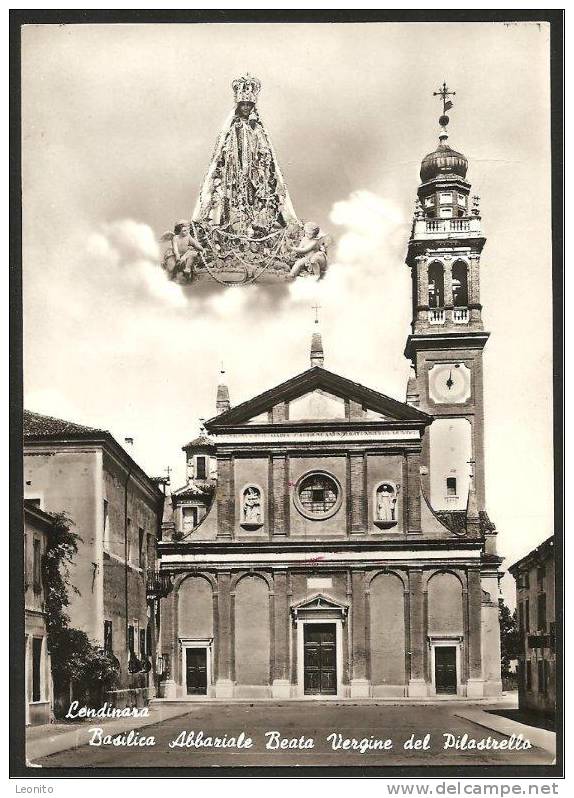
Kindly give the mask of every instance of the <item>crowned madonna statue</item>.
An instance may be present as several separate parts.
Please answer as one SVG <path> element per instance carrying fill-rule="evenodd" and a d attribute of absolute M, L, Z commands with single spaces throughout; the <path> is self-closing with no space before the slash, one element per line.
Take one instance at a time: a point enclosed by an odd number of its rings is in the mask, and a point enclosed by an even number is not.
<path fill-rule="evenodd" d="M 211 279 L 223 284 L 286 280 L 301 276 L 322 277 L 327 267 L 327 238 L 316 223 L 297 219 L 273 146 L 261 120 L 256 104 L 261 87 L 260 80 L 248 74 L 233 81 L 234 109 L 225 123 L 219 137 L 190 222 L 181 219 L 161 240 L 170 242 L 164 255 L 163 265 L 170 278 L 181 283 Z"/>

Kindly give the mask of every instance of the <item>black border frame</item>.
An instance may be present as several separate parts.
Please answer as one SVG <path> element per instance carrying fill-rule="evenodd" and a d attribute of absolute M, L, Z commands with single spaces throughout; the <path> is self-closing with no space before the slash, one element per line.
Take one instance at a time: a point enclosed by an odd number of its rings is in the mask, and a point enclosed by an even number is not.
<path fill-rule="evenodd" d="M 21 248 L 21 76 L 20 28 L 29 24 L 178 23 L 267 23 L 504 22 L 550 22 L 551 148 L 553 323 L 553 384 L 555 536 L 556 546 L 557 666 L 557 756 L 555 765 L 523 766 L 400 766 L 212 767 L 189 768 L 175 767 L 131 768 L 29 768 L 25 762 L 25 719 L 20 700 L 24 693 L 24 668 L 10 667 L 9 719 L 10 723 L 9 772 L 11 778 L 34 778 L 45 780 L 56 778 L 270 778 L 341 778 L 358 777 L 443 779 L 448 778 L 564 778 L 564 697 L 563 682 L 564 620 L 563 597 L 564 461 L 564 166 L 564 9 L 472 10 L 223 10 L 10 10 L 9 16 L 10 123 L 9 127 L 10 201 L 9 319 L 10 347 L 9 383 L 10 513 L 10 619 L 9 662 L 23 662 L 24 630 L 21 615 L 23 597 L 22 484 L 23 350 Z"/>

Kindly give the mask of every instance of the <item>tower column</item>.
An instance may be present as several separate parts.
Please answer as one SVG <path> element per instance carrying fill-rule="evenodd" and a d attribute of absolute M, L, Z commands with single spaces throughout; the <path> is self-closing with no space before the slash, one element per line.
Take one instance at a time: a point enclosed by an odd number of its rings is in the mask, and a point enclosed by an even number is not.
<path fill-rule="evenodd" d="M 426 256 L 419 256 L 415 258 L 416 264 L 417 298 L 416 319 L 420 320 L 424 320 L 424 314 L 428 309 L 429 305 L 428 294 L 428 261 Z"/>
<path fill-rule="evenodd" d="M 480 259 L 480 255 L 474 254 L 469 257 L 470 268 L 469 266 L 468 285 L 470 316 L 470 321 L 480 321 L 481 316 L 480 297 L 480 271 L 479 267 Z"/>
<path fill-rule="evenodd" d="M 444 261 L 444 298 L 445 308 L 452 309 L 454 303 L 453 298 L 452 273 L 452 265 L 453 265 L 451 256 L 445 256 Z"/>

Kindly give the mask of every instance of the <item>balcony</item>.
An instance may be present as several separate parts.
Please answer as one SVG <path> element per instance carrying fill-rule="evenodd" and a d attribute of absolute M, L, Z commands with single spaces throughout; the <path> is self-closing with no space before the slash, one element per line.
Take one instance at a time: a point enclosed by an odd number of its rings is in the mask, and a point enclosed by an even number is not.
<path fill-rule="evenodd" d="M 148 599 L 158 599 L 165 598 L 171 591 L 173 586 L 172 579 L 172 575 L 168 573 L 156 570 L 148 570 L 146 577 L 146 593 Z"/>
<path fill-rule="evenodd" d="M 428 312 L 428 319 L 430 324 L 435 325 L 441 325 L 445 323 L 446 313 L 445 308 L 430 308 Z"/>
<path fill-rule="evenodd" d="M 452 319 L 455 324 L 467 324 L 469 320 L 469 309 L 465 307 L 455 307 L 452 312 Z"/>
<path fill-rule="evenodd" d="M 471 217 L 449 218 L 429 218 L 415 219 L 412 232 L 412 239 L 427 239 L 440 238 L 446 235 L 453 235 L 471 238 L 481 234 L 481 220 L 479 216 L 469 216 Z"/>

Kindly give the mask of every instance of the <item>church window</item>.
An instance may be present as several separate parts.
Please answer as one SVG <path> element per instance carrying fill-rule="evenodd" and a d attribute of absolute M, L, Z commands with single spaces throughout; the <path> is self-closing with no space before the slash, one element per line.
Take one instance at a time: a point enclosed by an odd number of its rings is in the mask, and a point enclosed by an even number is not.
<path fill-rule="evenodd" d="M 191 532 L 197 524 L 197 507 L 188 506 L 184 506 L 182 509 L 182 522 L 183 530 L 184 534 Z"/>
<path fill-rule="evenodd" d="M 446 484 L 447 496 L 457 496 L 457 481 L 455 477 L 446 477 Z"/>
<path fill-rule="evenodd" d="M 104 650 L 107 652 L 113 652 L 113 625 L 111 620 L 104 620 Z"/>
<path fill-rule="evenodd" d="M 339 509 L 342 498 L 340 486 L 333 476 L 321 472 L 317 472 L 304 476 L 297 485 L 295 493 L 295 499 L 296 505 L 302 514 L 309 518 L 318 519 L 328 518 Z"/>
<path fill-rule="evenodd" d="M 110 534 L 109 511 L 109 506 L 108 501 L 104 499 L 103 502 L 103 525 L 104 523 L 103 540 L 104 550 L 109 552 L 110 546 Z"/>
<path fill-rule="evenodd" d="M 442 204 L 447 204 L 452 202 L 452 193 L 450 192 L 441 192 L 439 195 L 439 203 Z"/>
<path fill-rule="evenodd" d="M 452 275 L 453 305 L 457 307 L 466 307 L 468 304 L 468 272 L 467 265 L 461 261 L 456 261 L 453 266 Z"/>
<path fill-rule="evenodd" d="M 443 267 L 440 262 L 435 261 L 429 265 L 428 278 L 429 307 L 433 308 L 438 307 L 444 307 L 444 276 Z"/>
<path fill-rule="evenodd" d="M 42 554 L 41 547 L 41 541 L 36 538 L 33 543 L 33 587 L 34 593 L 39 594 L 42 590 L 41 563 Z"/>
<path fill-rule="evenodd" d="M 197 479 L 207 479 L 207 467 L 206 462 L 207 458 L 204 456 L 197 456 L 196 461 L 196 475 L 195 475 Z"/>
<path fill-rule="evenodd" d="M 453 212 L 452 208 L 448 207 L 449 208 L 440 208 L 440 217 L 443 218 L 450 218 L 453 216 Z"/>

